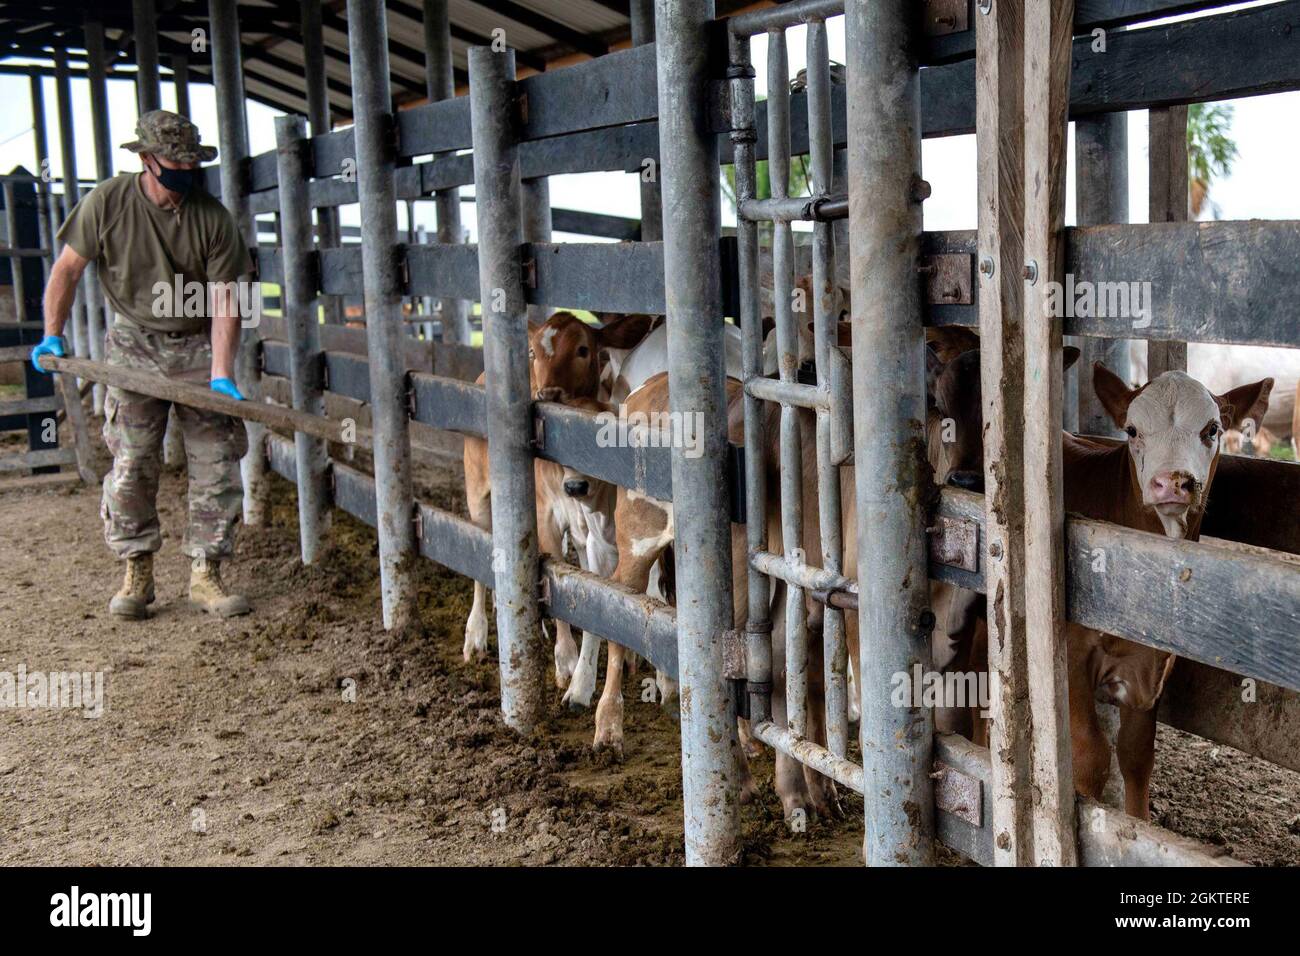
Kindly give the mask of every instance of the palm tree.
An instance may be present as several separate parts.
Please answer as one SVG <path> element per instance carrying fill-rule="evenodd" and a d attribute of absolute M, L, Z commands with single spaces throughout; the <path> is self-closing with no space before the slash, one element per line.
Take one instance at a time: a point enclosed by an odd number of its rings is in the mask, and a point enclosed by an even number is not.
<path fill-rule="evenodd" d="M 1238 154 L 1237 146 L 1229 134 L 1234 108 L 1227 104 L 1198 103 L 1188 106 L 1187 129 L 1190 218 L 1197 219 L 1206 203 L 1211 185 L 1216 178 L 1228 175 Z M 1219 208 L 1211 200 L 1209 204 L 1213 217 L 1218 218 Z"/>

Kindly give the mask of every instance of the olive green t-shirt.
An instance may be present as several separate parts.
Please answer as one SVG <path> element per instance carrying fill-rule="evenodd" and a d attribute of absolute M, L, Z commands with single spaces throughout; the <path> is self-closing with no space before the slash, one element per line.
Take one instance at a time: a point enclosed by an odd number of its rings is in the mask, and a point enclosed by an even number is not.
<path fill-rule="evenodd" d="M 140 173 L 123 173 L 98 185 L 78 202 L 57 234 L 59 239 L 85 258 L 97 261 L 99 280 L 111 309 L 148 329 L 165 332 L 194 332 L 206 330 L 210 320 L 208 283 L 229 283 L 252 270 L 251 258 L 231 214 L 214 196 L 198 190 L 191 191 L 176 210 L 160 207 L 144 194 Z"/>

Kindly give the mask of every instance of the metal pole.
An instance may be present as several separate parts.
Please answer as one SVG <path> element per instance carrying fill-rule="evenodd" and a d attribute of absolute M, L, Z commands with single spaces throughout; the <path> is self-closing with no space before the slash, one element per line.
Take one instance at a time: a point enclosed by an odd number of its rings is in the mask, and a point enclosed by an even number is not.
<path fill-rule="evenodd" d="M 926 475 L 924 345 L 917 271 L 922 225 L 921 204 L 913 197 L 921 159 L 919 73 L 913 54 L 912 5 L 906 0 L 848 4 L 846 20 L 848 147 L 852 301 L 852 339 L 859 585 L 861 736 L 864 768 L 866 833 L 863 854 L 868 865 L 930 865 L 933 859 L 932 712 L 923 706 L 891 707 L 891 686 L 899 673 L 912 680 L 916 666 L 929 670 L 928 575 L 921 497 Z"/>
<path fill-rule="evenodd" d="M 483 334 L 495 579 L 495 602 L 499 649 L 502 710 L 508 726 L 528 733 L 544 711 L 546 696 L 546 651 L 540 625 L 538 601 L 538 540 L 536 524 L 534 465 L 530 448 L 533 430 L 527 330 L 520 251 L 522 193 L 516 128 L 518 116 L 513 51 L 493 52 L 491 48 L 473 47 L 469 52 L 471 114 L 478 232 L 478 257 L 484 328 Z"/>
<path fill-rule="evenodd" d="M 662 197 L 656 162 L 653 178 L 649 177 L 646 167 L 639 171 L 641 215 L 641 241 L 657 241 L 663 238 L 662 207 Z M 630 9 L 631 17 L 631 40 L 633 47 L 655 42 L 654 0 L 632 0 Z"/>
<path fill-rule="evenodd" d="M 548 243 L 552 241 L 552 216 L 549 191 L 549 179 L 544 177 L 522 181 L 522 192 L 523 240 L 529 243 Z M 544 323 L 552 311 L 544 304 L 531 304 L 527 306 L 528 320 L 537 323 Z"/>
<path fill-rule="evenodd" d="M 106 65 L 103 24 L 97 17 L 88 16 L 85 25 L 85 36 L 97 181 L 102 182 L 113 176 L 110 137 L 110 118 L 107 92 Z M 98 359 L 104 330 L 111 327 L 112 319 L 99 281 L 96 262 L 88 265 L 88 286 L 92 292 L 88 314 L 92 348 L 92 358 Z M 101 383 L 95 383 L 92 399 L 95 414 L 102 414 L 106 389 Z"/>
<path fill-rule="evenodd" d="M 455 95 L 453 63 L 450 42 L 450 25 L 447 0 L 424 0 L 424 17 L 427 93 L 431 103 L 449 99 Z M 438 243 L 449 244 L 463 242 L 459 189 L 453 188 L 434 192 Z M 471 334 L 469 301 L 445 297 L 440 303 L 443 343 L 471 344 Z"/>
<path fill-rule="evenodd" d="M 349 42 L 353 90 L 358 198 L 361 218 L 363 282 L 373 424 L 375 435 L 374 461 L 384 625 L 390 629 L 406 629 L 414 618 L 415 511 L 411 481 L 400 284 L 397 272 L 397 221 L 392 134 L 395 118 L 391 111 L 386 13 L 382 0 L 348 0 Z"/>
<path fill-rule="evenodd" d="M 15 319 L 19 324 L 28 322 L 27 295 L 25 285 L 25 260 L 17 256 L 13 256 L 8 259 L 11 275 L 11 285 L 15 308 Z M 19 238 L 18 215 L 13 181 L 6 179 L 0 187 L 3 195 L 5 227 L 5 243 L 11 250 L 18 250 L 21 246 Z"/>
<path fill-rule="evenodd" d="M 161 109 L 161 97 L 156 7 L 155 0 L 133 0 L 133 26 L 136 60 L 138 71 L 136 80 L 139 114 Z"/>
<path fill-rule="evenodd" d="M 257 248 L 255 226 L 248 202 L 246 171 L 249 154 L 236 0 L 210 0 L 212 74 L 217 108 L 222 200 L 235 219 L 240 234 L 251 250 Z M 246 422 L 249 450 L 241 462 L 244 497 L 243 520 L 247 525 L 262 525 L 266 519 L 267 471 L 265 441 L 266 428 L 258 423 Z M 258 364 L 258 344 L 255 336 L 242 336 L 237 362 L 238 383 L 244 395 L 251 401 L 261 401 L 260 370 Z"/>
<path fill-rule="evenodd" d="M 42 77 L 33 74 L 30 78 L 30 97 L 36 159 L 35 171 L 39 181 L 37 185 L 37 218 L 42 248 L 49 250 L 43 260 L 44 278 L 47 283 L 56 256 L 54 234 L 55 230 L 50 213 L 51 192 L 48 185 L 50 179 L 48 138 L 47 134 Z"/>
<path fill-rule="evenodd" d="M 829 195 L 833 176 L 833 148 L 829 53 L 825 21 L 813 20 L 807 25 L 806 48 L 811 186 L 814 195 Z M 813 300 L 815 347 L 818 385 L 830 403 L 831 377 L 832 350 L 837 346 L 836 281 L 836 253 L 832 223 L 818 222 L 814 224 L 813 261 Z M 822 568 L 836 575 L 841 572 L 843 547 L 840 469 L 832 454 L 832 414 L 828 407 L 817 410 L 817 467 Z M 848 721 L 847 694 L 847 652 L 843 611 L 827 606 L 823 616 L 824 676 L 827 748 L 839 758 L 847 755 Z"/>
<path fill-rule="evenodd" d="M 59 118 L 63 187 L 63 212 L 65 220 L 80 199 L 77 169 L 69 70 L 66 51 L 57 49 L 53 55 L 56 72 L 56 92 Z M 83 272 L 83 278 L 79 285 L 71 316 L 73 354 L 82 357 L 90 356 L 88 325 L 88 281 Z"/>
<path fill-rule="evenodd" d="M 321 0 L 302 0 L 302 40 L 304 51 L 304 65 L 311 136 L 322 136 L 332 129 L 325 60 L 321 16 Z M 316 210 L 317 241 L 321 249 L 337 248 L 340 243 L 339 211 L 333 207 L 323 207 Z M 339 296 L 322 296 L 320 300 L 326 324 L 342 325 L 345 320 L 343 298 Z"/>
<path fill-rule="evenodd" d="M 694 421 L 701 430 L 702 455 L 689 458 L 682 447 L 672 448 L 672 477 L 676 530 L 680 711 L 685 843 L 687 865 L 722 865 L 734 862 L 739 848 L 738 779 L 739 754 L 734 701 L 724 674 L 723 640 L 733 621 L 731 542 L 726 476 L 727 410 L 723 348 L 724 326 L 719 272 L 720 195 L 718 147 L 708 119 L 711 81 L 709 34 L 714 12 L 713 0 L 656 0 L 659 134 L 664 208 L 673 228 L 665 236 L 664 254 L 671 412 L 681 421 Z"/>
<path fill-rule="evenodd" d="M 183 116 L 190 117 L 190 111 L 188 57 L 183 54 L 174 54 L 170 58 L 173 74 L 177 112 Z"/>
<path fill-rule="evenodd" d="M 305 120 L 296 116 L 276 117 L 276 133 L 283 271 L 282 308 L 290 349 L 290 371 L 293 408 L 323 417 L 325 412 L 321 375 L 323 357 L 315 305 L 316 281 L 313 265 L 314 238 L 307 184 L 311 176 L 308 167 L 309 145 Z M 295 431 L 296 468 L 301 557 L 304 564 L 313 564 L 318 556 L 322 531 L 328 526 L 329 493 L 327 485 L 328 451 L 323 440 Z"/>
<path fill-rule="evenodd" d="M 1128 156 L 1127 113 L 1119 112 L 1079 118 L 1075 123 L 1076 174 L 1076 222 L 1081 226 L 1129 222 L 1128 193 Z M 1082 349 L 1080 359 L 1070 371 L 1077 374 L 1077 431 L 1083 434 L 1118 436 L 1120 432 L 1099 402 L 1092 385 L 1092 370 L 1094 362 L 1100 361 L 1127 382 L 1130 376 L 1129 340 L 1073 336 L 1070 343 Z"/>

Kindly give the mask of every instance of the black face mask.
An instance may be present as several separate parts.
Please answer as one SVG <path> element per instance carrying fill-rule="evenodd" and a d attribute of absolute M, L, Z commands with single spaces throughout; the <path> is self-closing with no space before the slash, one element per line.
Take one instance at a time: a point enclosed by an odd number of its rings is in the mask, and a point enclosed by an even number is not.
<path fill-rule="evenodd" d="M 159 163 L 153 174 L 163 187 L 172 192 L 184 195 L 197 188 L 199 180 L 196 169 L 175 169 L 164 167 Z"/>

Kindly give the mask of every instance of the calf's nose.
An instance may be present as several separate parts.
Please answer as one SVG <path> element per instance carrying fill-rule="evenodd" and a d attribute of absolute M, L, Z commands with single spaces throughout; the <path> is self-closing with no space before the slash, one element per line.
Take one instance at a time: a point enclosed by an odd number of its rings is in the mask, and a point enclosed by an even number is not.
<path fill-rule="evenodd" d="M 1190 503 L 1195 483 L 1195 479 L 1183 472 L 1159 472 L 1152 477 L 1150 484 L 1154 504 L 1173 503 L 1183 504 Z"/>
<path fill-rule="evenodd" d="M 559 402 L 563 401 L 565 396 L 563 388 L 551 386 L 540 388 L 536 391 L 535 396 L 536 400 L 554 402 Z"/>
<path fill-rule="evenodd" d="M 967 490 L 980 493 L 984 492 L 984 476 L 982 472 L 970 470 L 960 470 L 951 472 L 948 477 L 948 484 Z"/>
<path fill-rule="evenodd" d="M 588 494 L 589 486 L 589 482 L 583 479 L 566 479 L 563 484 L 563 488 L 566 494 L 571 497 L 582 497 Z"/>

